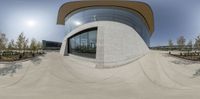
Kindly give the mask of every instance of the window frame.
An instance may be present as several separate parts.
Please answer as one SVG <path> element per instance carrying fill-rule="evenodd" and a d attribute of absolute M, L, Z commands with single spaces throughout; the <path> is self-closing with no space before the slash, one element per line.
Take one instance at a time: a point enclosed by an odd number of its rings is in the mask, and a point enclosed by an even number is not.
<path fill-rule="evenodd" d="M 97 43 L 97 35 L 98 33 L 97 32 L 98 32 L 98 28 L 97 27 L 91 27 L 91 28 L 88 28 L 78 32 L 75 34 L 71 36 L 67 39 L 68 52 L 69 54 L 73 54 L 73 55 L 80 56 L 80 57 L 84 57 L 84 58 L 91 58 L 91 59 L 96 59 L 97 46 L 96 46 L 96 49 L 95 49 L 96 51 L 95 51 L 95 57 L 94 58 L 92 57 L 83 56 L 83 55 L 77 55 L 70 52 L 70 49 L 71 47 L 70 47 L 70 39 L 74 38 L 75 37 L 79 35 L 80 36 L 82 34 L 88 32 L 96 30 L 96 43 Z M 97 45 L 97 44 L 96 45 Z"/>

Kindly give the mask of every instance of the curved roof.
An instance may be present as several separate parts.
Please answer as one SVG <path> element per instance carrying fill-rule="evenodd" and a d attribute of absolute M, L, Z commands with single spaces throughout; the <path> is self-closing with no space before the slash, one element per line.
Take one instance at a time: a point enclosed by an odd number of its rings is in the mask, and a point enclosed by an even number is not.
<path fill-rule="evenodd" d="M 65 23 L 65 17 L 69 15 L 72 12 L 82 8 L 93 7 L 97 7 L 101 6 L 100 7 L 104 6 L 106 7 L 110 6 L 117 7 L 127 8 L 136 12 L 144 19 L 146 24 L 147 24 L 148 27 L 150 32 L 152 33 L 154 30 L 154 20 L 153 13 L 150 7 L 150 6 L 145 3 L 132 1 L 117 1 L 119 0 L 111 1 L 106 1 L 100 0 L 102 1 L 97 0 L 93 1 L 82 1 L 68 2 L 64 4 L 60 7 L 57 19 L 57 24 L 59 24 L 64 25 Z"/>

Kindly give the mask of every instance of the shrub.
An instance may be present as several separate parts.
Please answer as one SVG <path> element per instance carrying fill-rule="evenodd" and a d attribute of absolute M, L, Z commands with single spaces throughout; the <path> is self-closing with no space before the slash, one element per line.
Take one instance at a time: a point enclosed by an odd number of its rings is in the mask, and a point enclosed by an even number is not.
<path fill-rule="evenodd" d="M 187 55 L 185 52 L 184 56 L 186 57 Z"/>
<path fill-rule="evenodd" d="M 22 59 L 22 54 L 20 54 L 19 57 L 19 59 Z"/>
<path fill-rule="evenodd" d="M 32 57 L 35 57 L 35 53 L 32 53 Z"/>

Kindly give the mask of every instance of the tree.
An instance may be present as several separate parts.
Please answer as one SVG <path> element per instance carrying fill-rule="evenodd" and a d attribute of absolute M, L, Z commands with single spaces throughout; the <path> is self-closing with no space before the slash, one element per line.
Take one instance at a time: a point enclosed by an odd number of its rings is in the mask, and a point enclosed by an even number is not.
<path fill-rule="evenodd" d="M 11 50 L 12 50 L 11 42 L 8 43 L 8 48 L 6 49 Z"/>
<path fill-rule="evenodd" d="M 19 51 L 21 51 L 24 47 L 24 43 L 26 38 L 25 37 L 23 31 L 18 37 L 16 44 Z"/>
<path fill-rule="evenodd" d="M 8 50 L 14 50 L 16 46 L 14 40 L 12 39 L 8 44 Z"/>
<path fill-rule="evenodd" d="M 185 40 L 184 36 L 180 36 L 177 40 L 177 44 L 180 50 L 182 50 L 185 46 L 186 38 Z"/>
<path fill-rule="evenodd" d="M 199 36 L 194 40 L 196 40 L 194 45 L 195 49 L 200 50 L 200 36 Z"/>
<path fill-rule="evenodd" d="M 28 44 L 29 40 L 25 38 L 24 39 L 23 45 L 24 53 L 27 48 L 28 50 Z"/>
<path fill-rule="evenodd" d="M 193 46 L 193 44 L 192 40 L 190 40 L 187 45 L 187 48 L 190 50 L 192 50 Z"/>
<path fill-rule="evenodd" d="M 23 31 L 19 36 L 17 40 L 16 45 L 17 47 L 20 51 L 20 53 L 22 49 L 23 50 L 23 54 L 26 50 L 27 48 L 28 50 L 28 44 L 29 40 L 25 37 Z"/>
<path fill-rule="evenodd" d="M 12 49 L 13 51 L 16 47 L 15 41 L 12 39 L 11 41 L 11 45 L 13 49 Z"/>
<path fill-rule="evenodd" d="M 33 38 L 31 41 L 30 48 L 30 49 L 34 52 L 34 54 L 37 49 L 37 41 Z"/>
<path fill-rule="evenodd" d="M 7 39 L 5 34 L 4 33 L 0 33 L 0 51 L 5 50 L 7 42 Z"/>
<path fill-rule="evenodd" d="M 37 44 L 37 53 L 38 51 L 39 50 L 42 48 L 42 45 L 40 41 L 38 41 Z"/>
<path fill-rule="evenodd" d="M 170 48 L 170 51 L 174 45 L 172 40 L 170 39 L 168 42 L 168 44 Z"/>
<path fill-rule="evenodd" d="M 189 51 L 191 51 L 193 47 L 193 43 L 192 40 L 190 40 L 187 45 L 188 55 L 189 53 Z"/>

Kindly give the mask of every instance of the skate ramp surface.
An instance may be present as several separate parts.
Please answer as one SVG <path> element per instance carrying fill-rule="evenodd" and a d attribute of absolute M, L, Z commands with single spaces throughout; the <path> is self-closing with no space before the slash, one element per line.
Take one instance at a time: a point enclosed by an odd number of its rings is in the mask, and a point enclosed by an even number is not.
<path fill-rule="evenodd" d="M 65 57 L 59 55 L 59 53 L 53 52 L 48 52 L 45 56 L 37 58 L 33 60 L 24 62 L 14 63 L 21 68 L 16 68 L 15 72 L 13 73 L 7 69 L 9 72 L 0 76 L 0 97 L 3 99 L 28 99 L 94 99 L 192 99 L 198 99 L 200 90 L 200 77 L 194 75 L 199 68 L 200 70 L 200 63 L 188 61 L 172 57 L 166 54 L 167 52 L 156 51 L 152 51 L 140 59 L 139 59 L 129 64 L 117 68 L 107 69 L 96 69 L 93 63 L 77 60 L 67 56 Z M 0 64 L 0 71 L 7 66 L 13 64 Z"/>

